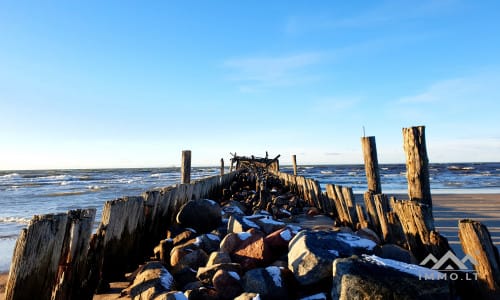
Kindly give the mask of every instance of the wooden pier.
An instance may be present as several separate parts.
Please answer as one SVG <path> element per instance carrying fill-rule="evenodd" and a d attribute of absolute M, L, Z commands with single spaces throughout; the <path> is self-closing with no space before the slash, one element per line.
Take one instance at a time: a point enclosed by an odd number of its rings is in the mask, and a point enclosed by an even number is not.
<path fill-rule="evenodd" d="M 428 172 L 428 161 L 425 140 L 425 128 L 421 126 L 403 129 L 404 150 L 407 158 L 408 199 L 397 199 L 382 193 L 375 142 L 375 137 L 362 137 L 362 142 L 368 186 L 362 201 L 356 200 L 351 187 L 329 184 L 322 190 L 318 181 L 297 174 L 296 155 L 292 157 L 294 168 L 293 175 L 279 171 L 279 155 L 273 158 L 248 157 L 232 155 L 230 173 L 224 174 L 224 162 L 221 158 L 221 175 L 190 182 L 191 150 L 183 151 L 182 182 L 176 185 L 146 192 L 139 196 L 126 197 L 106 202 L 103 210 L 102 219 L 95 233 L 91 232 L 95 214 L 95 209 L 72 210 L 66 213 L 34 216 L 27 228 L 22 231 L 16 244 L 5 295 L 5 299 L 33 299 L 34 295 L 39 299 L 91 299 L 97 290 L 105 288 L 110 281 L 124 280 L 124 274 L 132 271 L 151 257 L 152 250 L 165 236 L 166 230 L 176 222 L 176 216 L 182 206 L 191 200 L 208 199 L 224 199 L 240 173 L 258 169 L 261 175 L 252 175 L 255 180 L 255 192 L 259 193 L 262 209 L 266 209 L 268 200 L 267 181 L 277 180 L 291 193 L 300 197 L 308 206 L 329 217 L 333 226 L 349 228 L 353 230 L 368 228 L 379 236 L 382 244 L 394 244 L 408 250 L 420 262 L 431 256 L 439 259 L 452 250 L 446 238 L 436 228 Z M 478 222 L 470 220 L 460 220 L 457 228 L 464 253 L 473 258 L 478 276 L 477 283 L 469 286 L 471 294 L 479 294 L 485 299 L 497 299 L 500 295 L 500 259 L 487 227 Z"/>

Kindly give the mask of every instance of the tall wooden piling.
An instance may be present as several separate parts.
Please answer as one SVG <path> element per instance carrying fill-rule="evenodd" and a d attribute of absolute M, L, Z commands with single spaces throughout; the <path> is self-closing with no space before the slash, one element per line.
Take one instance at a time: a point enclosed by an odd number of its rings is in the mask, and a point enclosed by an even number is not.
<path fill-rule="evenodd" d="M 479 291 L 482 295 L 481 299 L 500 299 L 500 260 L 498 251 L 496 247 L 493 243 L 488 228 L 479 222 L 466 219 L 459 221 L 459 236 L 464 252 L 476 261 L 475 268 L 477 273 L 477 277 L 480 289 Z"/>
<path fill-rule="evenodd" d="M 57 275 L 66 229 L 68 217 L 66 213 L 56 214 L 39 215 L 34 216 L 27 228 L 22 230 L 15 246 L 13 258 L 8 280 L 7 279 L 5 300 L 22 299 L 50 299 Z"/>
<path fill-rule="evenodd" d="M 368 190 L 376 194 L 382 193 L 379 171 L 377 154 L 375 138 L 373 135 L 368 137 L 362 137 L 361 139 L 364 161 L 365 165 L 365 169 L 368 185 Z"/>
<path fill-rule="evenodd" d="M 420 203 L 428 205 L 432 208 L 432 203 L 429 177 L 427 152 L 425 138 L 425 126 L 416 126 L 418 127 L 403 128 L 404 150 L 406 154 L 406 163 L 408 186 L 408 191 L 410 200 L 414 200 Z"/>
<path fill-rule="evenodd" d="M 293 173 L 296 177 L 297 173 L 297 165 L 296 160 L 296 156 L 295 154 L 293 155 L 292 156 L 293 172 L 295 173 Z"/>
<path fill-rule="evenodd" d="M 186 184 L 190 183 L 191 165 L 191 151 L 189 150 L 183 150 L 182 153 L 181 173 L 181 182 L 182 184 Z"/>
<path fill-rule="evenodd" d="M 221 158 L 220 174 L 220 176 L 223 176 L 224 174 L 224 160 L 225 159 Z"/>

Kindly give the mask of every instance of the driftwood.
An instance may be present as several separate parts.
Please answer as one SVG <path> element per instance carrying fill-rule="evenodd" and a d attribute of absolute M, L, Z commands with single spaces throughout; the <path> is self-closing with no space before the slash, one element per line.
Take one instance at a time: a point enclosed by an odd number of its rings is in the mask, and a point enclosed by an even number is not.
<path fill-rule="evenodd" d="M 391 229 L 388 221 L 387 214 L 389 211 L 388 199 L 387 198 L 384 194 L 376 194 L 378 195 L 374 195 L 374 202 L 378 220 L 380 227 L 381 236 L 383 241 L 388 242 L 390 239 L 391 233 Z"/>
<path fill-rule="evenodd" d="M 465 254 L 466 254 L 473 258 L 476 262 L 474 266 L 476 270 L 479 287 L 479 292 L 481 295 L 482 299 L 500 299 L 500 262 L 498 250 L 493 243 L 487 227 L 480 223 L 472 220 L 465 219 L 459 221 L 459 237 Z"/>

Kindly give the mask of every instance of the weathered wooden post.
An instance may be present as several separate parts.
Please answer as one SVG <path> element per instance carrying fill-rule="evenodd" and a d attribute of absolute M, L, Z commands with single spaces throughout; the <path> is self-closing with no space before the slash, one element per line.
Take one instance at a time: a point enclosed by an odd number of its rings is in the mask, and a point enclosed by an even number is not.
<path fill-rule="evenodd" d="M 297 173 L 297 167 L 296 160 L 296 156 L 295 154 L 293 155 L 292 156 L 293 172 L 295 173 L 293 173 L 296 177 Z"/>
<path fill-rule="evenodd" d="M 403 128 L 404 148 L 406 155 L 406 163 L 409 198 L 423 204 L 429 205 L 432 212 L 432 204 L 428 166 L 428 161 L 425 138 L 425 126 L 419 126 L 417 127 Z"/>
<path fill-rule="evenodd" d="M 382 193 L 379 171 L 377 154 L 375 138 L 373 135 L 368 137 L 362 137 L 361 140 L 363 152 L 364 161 L 365 165 L 365 171 L 367 179 L 368 185 L 368 190 L 376 194 Z"/>
<path fill-rule="evenodd" d="M 183 150 L 182 153 L 181 173 L 181 183 L 184 184 L 188 184 L 190 183 L 191 165 L 191 151 L 189 150 Z"/>
<path fill-rule="evenodd" d="M 220 176 L 223 176 L 224 174 L 224 160 L 225 159 L 221 158 L 221 163 L 220 172 Z"/>
<path fill-rule="evenodd" d="M 488 229 L 482 223 L 471 220 L 465 219 L 459 221 L 459 237 L 465 254 L 473 258 L 476 262 L 475 267 L 481 295 L 483 299 L 500 299 L 500 260 L 498 251 L 496 247 L 493 243 Z"/>

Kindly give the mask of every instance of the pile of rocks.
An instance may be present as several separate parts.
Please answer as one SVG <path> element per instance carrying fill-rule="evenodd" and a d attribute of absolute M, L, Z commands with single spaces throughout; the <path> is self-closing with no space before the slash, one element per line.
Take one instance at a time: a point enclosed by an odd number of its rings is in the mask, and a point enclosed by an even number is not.
<path fill-rule="evenodd" d="M 419 274 L 434 271 L 413 265 L 414 259 L 409 252 L 395 245 L 382 245 L 376 233 L 368 229 L 362 229 L 354 232 L 349 228 L 335 228 L 333 220 L 326 226 L 305 228 L 294 222 L 298 217 L 313 218 L 317 211 L 307 207 L 302 199 L 284 190 L 280 183 L 271 177 L 258 176 L 250 172 L 232 185 L 230 193 L 226 192 L 219 202 L 207 199 L 189 201 L 178 212 L 176 225 L 169 230 L 166 237 L 154 250 L 156 260 L 145 264 L 128 277 L 133 283 L 121 293 L 135 299 L 344 299 L 356 298 L 427 299 L 449 297 L 449 287 L 445 280 L 420 280 Z"/>

